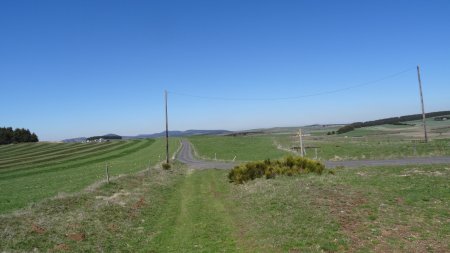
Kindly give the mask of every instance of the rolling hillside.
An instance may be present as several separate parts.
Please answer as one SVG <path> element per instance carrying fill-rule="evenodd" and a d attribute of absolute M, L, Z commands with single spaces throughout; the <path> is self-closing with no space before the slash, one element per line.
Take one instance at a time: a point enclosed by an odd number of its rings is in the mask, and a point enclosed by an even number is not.
<path fill-rule="evenodd" d="M 111 176 L 140 171 L 164 159 L 164 140 L 146 139 L 148 140 L 119 141 L 103 143 L 33 143 L 9 145 L 1 147 L 0 158 L 0 187 L 2 191 L 0 198 L 0 213 L 5 212 L 23 207 L 30 203 L 64 192 L 68 193 L 78 191 L 97 181 L 105 179 L 105 166 L 108 162 Z M 171 139 L 171 152 L 175 152 L 178 144 L 177 140 Z"/>

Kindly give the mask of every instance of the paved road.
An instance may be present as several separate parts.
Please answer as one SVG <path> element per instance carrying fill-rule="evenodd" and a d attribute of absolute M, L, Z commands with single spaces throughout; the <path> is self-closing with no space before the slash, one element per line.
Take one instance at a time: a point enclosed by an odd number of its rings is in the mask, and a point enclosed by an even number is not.
<path fill-rule="evenodd" d="M 193 152 L 191 144 L 186 140 L 182 140 L 182 146 L 180 151 L 177 155 L 177 159 L 191 167 L 195 168 L 204 169 L 209 168 L 228 169 L 232 168 L 238 163 L 225 162 L 211 161 L 199 160 L 193 156 Z"/>
<path fill-rule="evenodd" d="M 342 161 L 325 161 L 326 168 L 333 168 L 338 166 L 351 167 L 374 166 L 384 166 L 407 165 L 431 164 L 450 164 L 450 157 L 418 157 L 414 158 L 391 159 L 387 160 L 364 160 Z"/>
<path fill-rule="evenodd" d="M 324 162 L 327 168 L 333 168 L 338 166 L 351 167 L 374 166 L 386 166 L 407 165 L 430 164 L 450 164 L 450 157 L 418 157 L 416 158 L 390 159 L 388 160 L 363 160 L 341 161 L 326 161 Z M 186 140 L 182 140 L 182 147 L 180 151 L 177 155 L 177 159 L 191 167 L 196 168 L 203 169 L 210 168 L 229 169 L 240 163 L 238 163 L 211 161 L 199 160 L 193 156 L 192 147 L 190 143 Z"/>

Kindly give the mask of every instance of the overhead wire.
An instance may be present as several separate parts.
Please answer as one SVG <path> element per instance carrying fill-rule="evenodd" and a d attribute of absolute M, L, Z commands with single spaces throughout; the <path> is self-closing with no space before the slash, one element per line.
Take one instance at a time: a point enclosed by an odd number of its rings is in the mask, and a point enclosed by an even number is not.
<path fill-rule="evenodd" d="M 358 84 L 337 89 L 324 91 L 310 94 L 296 96 L 282 97 L 268 97 L 264 98 L 246 97 L 248 98 L 240 97 L 228 97 L 208 96 L 198 95 L 178 92 L 168 91 L 169 94 L 202 99 L 217 100 L 243 101 L 265 101 L 288 100 L 293 100 L 310 97 L 326 95 L 345 91 L 357 88 L 374 84 L 393 78 L 413 70 L 416 68 L 408 68 L 399 72 L 390 75 L 374 80 Z"/>

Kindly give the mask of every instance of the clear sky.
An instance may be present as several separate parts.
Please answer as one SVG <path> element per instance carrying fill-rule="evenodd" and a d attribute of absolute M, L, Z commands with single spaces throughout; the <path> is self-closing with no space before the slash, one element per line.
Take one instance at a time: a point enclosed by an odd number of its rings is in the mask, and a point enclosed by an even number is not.
<path fill-rule="evenodd" d="M 377 119 L 383 117 L 420 113 L 419 96 L 415 66 L 421 64 L 426 111 L 450 110 L 450 0 L 417 1 L 407 0 L 338 1 L 330 0 L 262 1 L 227 0 L 219 1 L 96 1 L 92 0 L 42 1 L 0 0 L 0 126 L 24 127 L 36 132 L 41 140 L 59 140 L 64 138 L 112 133 L 127 135 L 158 132 L 164 130 L 164 89 L 169 90 L 170 130 L 202 129 L 221 129 L 238 130 L 263 127 L 294 126 L 318 123 L 342 123 Z M 245 98 L 274 98 L 303 96 L 341 89 L 385 78 L 400 72 L 404 73 L 368 85 L 324 95 L 282 100 L 245 100 Z M 243 100 L 217 100 L 183 96 L 172 93 L 181 93 L 210 97 L 243 98 Z"/>

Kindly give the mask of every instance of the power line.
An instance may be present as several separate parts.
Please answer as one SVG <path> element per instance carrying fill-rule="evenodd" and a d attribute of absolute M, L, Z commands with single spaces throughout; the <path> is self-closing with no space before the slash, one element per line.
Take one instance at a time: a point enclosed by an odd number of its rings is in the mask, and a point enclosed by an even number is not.
<path fill-rule="evenodd" d="M 384 81 L 398 76 L 413 70 L 416 68 L 409 68 L 399 72 L 374 80 L 347 87 L 315 93 L 305 95 L 285 97 L 260 98 L 252 98 L 246 97 L 248 98 L 226 97 L 204 96 L 191 94 L 168 91 L 168 93 L 180 96 L 190 97 L 194 98 L 214 100 L 220 100 L 243 101 L 264 101 L 287 100 L 294 100 L 309 97 L 319 96 L 341 92 L 348 90 L 370 85 Z"/>

